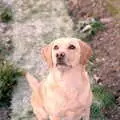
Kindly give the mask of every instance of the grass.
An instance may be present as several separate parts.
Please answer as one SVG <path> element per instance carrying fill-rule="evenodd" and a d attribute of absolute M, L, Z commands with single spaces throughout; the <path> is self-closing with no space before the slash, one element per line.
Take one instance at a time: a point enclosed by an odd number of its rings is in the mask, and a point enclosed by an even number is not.
<path fill-rule="evenodd" d="M 92 90 L 96 100 L 100 102 L 101 106 L 102 107 L 106 107 L 107 108 L 113 105 L 114 105 L 115 101 L 115 99 L 111 92 L 106 89 L 104 89 L 106 88 L 100 85 L 95 85 L 97 86 L 94 86 L 93 90 Z"/>
<path fill-rule="evenodd" d="M 100 30 L 104 30 L 105 26 L 104 28 L 104 23 L 103 25 L 100 21 L 96 20 L 92 22 L 90 23 L 92 24 L 90 24 L 92 28 L 91 33 L 91 35 L 96 35 L 96 33 Z"/>
<path fill-rule="evenodd" d="M 93 103 L 91 107 L 91 116 L 92 120 L 99 120 L 97 119 L 101 120 L 104 120 L 104 116 L 101 111 L 101 109 L 97 104 Z"/>
<path fill-rule="evenodd" d="M 5 8 L 3 12 L 1 13 L 0 17 L 2 22 L 7 23 L 13 20 L 13 16 L 12 9 L 10 8 Z"/>
<path fill-rule="evenodd" d="M 11 105 L 10 104 L 11 97 L 12 91 L 14 87 L 17 83 L 17 79 L 18 77 L 23 75 L 23 72 L 19 69 L 13 66 L 14 65 L 7 62 L 8 61 L 1 60 L 0 63 L 0 107 L 7 106 Z"/>
<path fill-rule="evenodd" d="M 94 100 L 93 98 L 93 103 L 91 108 L 91 112 L 92 120 L 104 120 L 105 118 L 103 111 L 106 109 L 113 107 L 115 104 L 115 99 L 112 93 L 106 89 L 105 88 L 104 86 L 100 85 L 93 85 L 92 91 L 93 93 L 94 98 L 93 96 Z"/>

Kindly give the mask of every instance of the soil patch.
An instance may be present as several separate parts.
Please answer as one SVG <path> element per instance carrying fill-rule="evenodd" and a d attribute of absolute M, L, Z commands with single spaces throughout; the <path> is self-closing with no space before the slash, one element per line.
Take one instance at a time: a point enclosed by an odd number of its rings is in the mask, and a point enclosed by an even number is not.
<path fill-rule="evenodd" d="M 104 86 L 108 87 L 108 89 L 112 91 L 115 96 L 116 100 L 116 106 L 113 108 L 104 112 L 106 116 L 106 119 L 111 120 L 120 120 L 120 89 L 119 84 L 120 86 L 120 21 L 120 11 L 119 13 L 120 5 L 120 1 L 118 0 L 113 0 L 115 1 L 109 0 L 105 0 L 107 1 L 101 0 L 76 0 L 69 0 L 68 3 L 69 14 L 70 14 L 74 22 L 76 22 L 82 19 L 85 19 L 89 17 L 94 17 L 103 20 L 107 21 L 105 24 L 105 28 L 104 30 L 99 32 L 93 37 L 91 42 L 90 43 L 95 53 L 96 58 L 95 63 L 97 66 L 97 70 L 95 74 L 95 75 L 99 83 L 104 85 Z M 112 17 L 113 21 L 109 20 L 109 18 L 111 19 Z"/>
<path fill-rule="evenodd" d="M 110 23 L 104 26 L 106 27 L 105 31 L 101 32 L 98 33 L 93 39 L 91 43 L 93 49 L 94 49 L 96 57 L 96 59 L 95 61 L 97 65 L 97 68 L 96 75 L 98 79 L 98 83 L 99 82 L 110 89 L 112 91 L 116 98 L 116 104 L 115 108 L 108 111 L 109 112 L 105 114 L 108 116 L 109 116 L 109 120 L 120 120 L 120 101 L 120 86 L 119 88 L 120 82 L 120 48 L 120 25 L 118 24 Z"/>

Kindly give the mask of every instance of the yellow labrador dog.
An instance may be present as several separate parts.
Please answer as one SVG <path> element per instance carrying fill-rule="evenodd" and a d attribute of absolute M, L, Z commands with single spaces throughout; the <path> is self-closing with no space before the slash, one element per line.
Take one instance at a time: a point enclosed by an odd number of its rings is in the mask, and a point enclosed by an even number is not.
<path fill-rule="evenodd" d="M 85 120 L 89 120 L 90 111 L 90 107 L 92 102 L 92 94 L 88 75 L 85 69 L 85 67 L 90 56 L 91 56 L 92 52 L 91 48 L 84 42 L 75 38 L 61 38 L 54 41 L 50 44 L 42 49 L 42 51 L 45 61 L 48 63 L 49 67 L 49 74 L 46 80 L 39 82 L 33 76 L 28 73 L 26 73 L 26 77 L 30 86 L 32 89 L 31 103 L 33 108 L 34 113 L 35 113 L 38 120 L 45 120 L 49 119 L 54 120 L 78 120 L 82 119 Z"/>

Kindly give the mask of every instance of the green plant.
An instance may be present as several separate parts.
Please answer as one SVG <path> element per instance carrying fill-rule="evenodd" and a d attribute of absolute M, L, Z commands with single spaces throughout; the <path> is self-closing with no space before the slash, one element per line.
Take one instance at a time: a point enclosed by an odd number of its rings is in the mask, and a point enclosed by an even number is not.
<path fill-rule="evenodd" d="M 105 87 L 104 87 L 100 85 L 93 85 L 93 89 L 92 90 L 94 98 L 93 103 L 91 109 L 91 114 L 93 119 L 97 119 L 98 120 L 99 117 L 100 120 L 104 120 L 104 113 L 102 112 L 105 108 L 106 109 L 110 108 L 115 105 L 115 99 L 113 95 L 110 91 L 106 90 Z"/>
<path fill-rule="evenodd" d="M 103 30 L 104 28 L 104 23 L 103 25 L 100 21 L 96 20 L 93 20 L 95 21 L 91 22 L 91 28 L 92 26 L 91 34 L 94 35 L 100 30 Z"/>
<path fill-rule="evenodd" d="M 77 26 L 81 26 L 82 30 L 83 31 L 79 34 L 78 38 L 80 38 L 84 41 L 86 42 L 90 42 L 91 41 L 93 36 L 96 35 L 97 32 L 101 30 L 104 30 L 105 28 L 104 24 L 99 21 L 100 20 L 94 19 L 85 24 L 84 22 L 82 23 L 81 21 Z M 76 31 L 80 31 L 77 27 L 76 30 Z M 81 22 L 81 25 L 78 25 L 80 24 Z"/>
<path fill-rule="evenodd" d="M 96 85 L 92 88 L 94 89 L 92 90 L 96 100 L 100 102 L 101 107 L 108 108 L 114 105 L 115 101 L 115 99 L 113 95 L 110 91 L 106 90 L 105 87 L 104 87 L 100 85 Z"/>
<path fill-rule="evenodd" d="M 91 114 L 92 120 L 99 120 L 97 119 L 101 120 L 104 120 L 104 116 L 99 105 L 97 103 L 93 103 L 91 107 Z"/>
<path fill-rule="evenodd" d="M 10 52 L 11 54 L 14 48 L 11 40 L 9 43 L 8 43 L 3 40 L 0 40 L 0 59 L 3 58 L 4 58 L 9 55 L 10 55 Z"/>
<path fill-rule="evenodd" d="M 95 58 L 96 60 L 96 55 L 94 53 L 90 58 L 88 62 L 87 69 L 88 72 L 90 76 L 92 76 L 93 79 L 93 74 L 96 70 L 97 66 L 98 65 L 94 64 Z M 93 80 L 92 83 L 94 82 Z"/>
<path fill-rule="evenodd" d="M 16 68 L 11 64 L 10 65 L 7 61 L 1 60 L 0 63 L 0 106 L 4 106 L 7 105 L 7 107 L 10 103 L 11 96 L 13 88 L 16 84 L 17 82 L 17 77 L 21 76 L 23 73 L 20 69 Z"/>
<path fill-rule="evenodd" d="M 7 23 L 11 21 L 12 19 L 13 21 L 13 17 L 12 10 L 11 8 L 5 8 L 3 12 L 1 13 L 0 18 L 1 16 L 1 21 Z"/>

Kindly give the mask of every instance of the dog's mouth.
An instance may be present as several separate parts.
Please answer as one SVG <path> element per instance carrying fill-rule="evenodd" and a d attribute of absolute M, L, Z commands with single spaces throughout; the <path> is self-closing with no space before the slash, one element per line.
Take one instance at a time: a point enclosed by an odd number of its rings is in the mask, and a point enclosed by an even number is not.
<path fill-rule="evenodd" d="M 68 69 L 72 68 L 72 65 L 69 65 L 67 64 L 63 61 L 58 61 L 56 65 L 56 67 L 61 68 L 68 68 L 66 69 L 70 68 Z"/>
<path fill-rule="evenodd" d="M 65 62 L 61 61 L 57 62 L 56 66 L 68 66 Z"/>
<path fill-rule="evenodd" d="M 72 68 L 72 65 L 67 64 L 64 59 L 57 59 L 56 67 L 59 69 L 67 69 L 70 68 L 68 69 Z"/>

